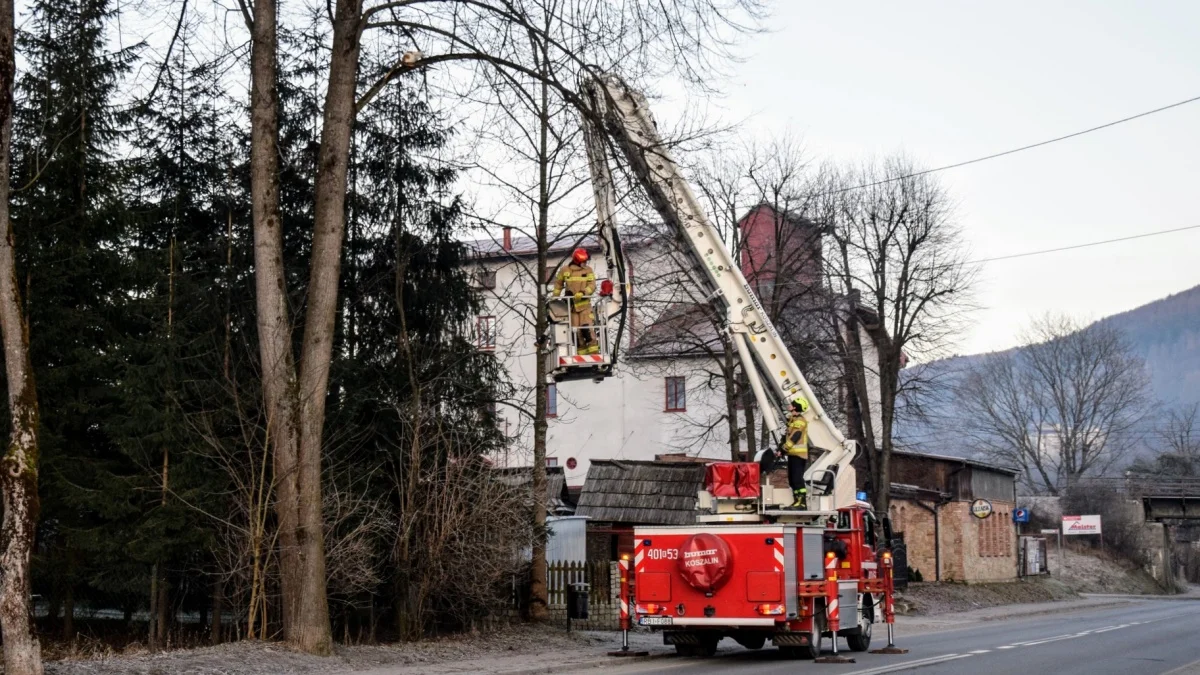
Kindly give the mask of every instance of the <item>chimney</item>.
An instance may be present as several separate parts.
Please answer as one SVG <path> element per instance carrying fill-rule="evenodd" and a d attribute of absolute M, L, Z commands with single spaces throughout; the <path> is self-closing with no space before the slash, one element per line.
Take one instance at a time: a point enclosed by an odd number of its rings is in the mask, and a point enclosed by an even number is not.
<path fill-rule="evenodd" d="M 503 227 L 503 237 L 502 246 L 504 250 L 508 251 L 512 250 L 512 228 L 507 226 Z"/>

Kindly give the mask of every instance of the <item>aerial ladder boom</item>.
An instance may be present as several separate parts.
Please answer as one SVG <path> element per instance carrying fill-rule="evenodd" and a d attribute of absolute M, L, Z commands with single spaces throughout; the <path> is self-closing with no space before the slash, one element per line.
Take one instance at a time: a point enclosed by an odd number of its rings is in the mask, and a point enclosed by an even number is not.
<path fill-rule="evenodd" d="M 585 122 L 585 135 L 597 200 L 598 225 L 601 241 L 614 241 L 615 232 L 613 188 L 602 135 L 586 128 L 598 122 L 628 163 L 637 182 L 643 187 L 663 221 L 678 234 L 685 250 L 695 262 L 703 284 L 726 313 L 728 329 L 767 427 L 777 436 L 792 397 L 802 394 L 810 404 L 807 414 L 810 448 L 824 450 L 808 466 L 804 480 L 809 484 L 809 508 L 828 512 L 856 501 L 855 475 L 851 463 L 857 451 L 855 441 L 847 440 L 829 418 L 716 229 L 709 220 L 663 143 L 644 97 L 613 75 L 594 75 L 583 83 L 583 92 L 596 118 Z"/>

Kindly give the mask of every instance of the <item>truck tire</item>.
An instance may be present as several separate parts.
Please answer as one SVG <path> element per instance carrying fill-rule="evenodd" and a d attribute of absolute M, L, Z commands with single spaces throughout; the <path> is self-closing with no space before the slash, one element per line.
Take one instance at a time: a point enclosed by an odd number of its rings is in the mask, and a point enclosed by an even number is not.
<path fill-rule="evenodd" d="M 695 655 L 705 658 L 710 658 L 715 656 L 721 637 L 706 637 L 701 639 L 700 644 L 695 647 Z"/>
<path fill-rule="evenodd" d="M 781 653 L 784 658 L 796 660 L 800 659 L 813 660 L 820 656 L 819 649 L 815 643 L 809 646 L 783 646 L 779 647 Z"/>
<path fill-rule="evenodd" d="M 695 656 L 697 647 L 693 645 L 683 644 L 675 644 L 675 649 L 678 655 L 684 657 L 690 657 Z"/>
<path fill-rule="evenodd" d="M 870 649 L 873 618 L 868 607 L 864 609 L 858 630 L 845 636 L 848 646 L 852 651 L 859 652 L 866 652 Z"/>

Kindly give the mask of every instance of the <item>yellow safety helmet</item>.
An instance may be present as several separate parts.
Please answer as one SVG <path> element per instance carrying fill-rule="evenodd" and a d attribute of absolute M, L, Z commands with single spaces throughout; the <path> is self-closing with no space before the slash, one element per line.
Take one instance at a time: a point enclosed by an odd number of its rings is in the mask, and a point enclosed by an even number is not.
<path fill-rule="evenodd" d="M 809 408 L 809 403 L 804 396 L 796 396 L 790 401 L 793 408 L 798 408 L 801 413 L 806 413 Z"/>

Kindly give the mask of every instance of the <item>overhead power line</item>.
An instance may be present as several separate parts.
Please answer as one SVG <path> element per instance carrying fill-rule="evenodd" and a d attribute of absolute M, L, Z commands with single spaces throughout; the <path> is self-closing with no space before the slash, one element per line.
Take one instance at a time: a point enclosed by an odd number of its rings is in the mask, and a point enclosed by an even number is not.
<path fill-rule="evenodd" d="M 1200 100 L 1200 95 L 1100 125 L 1062 136 L 1004 151 L 952 164 L 885 179 L 869 183 L 843 188 L 822 193 L 822 195 L 836 194 L 881 185 L 906 179 L 974 164 L 1044 146 L 1101 130 L 1191 103 Z"/>
<path fill-rule="evenodd" d="M 1027 257 L 1096 246 L 1157 236 L 1172 233 L 1200 229 L 1200 224 L 1190 226 L 1126 236 L 1117 238 L 1083 243 L 1053 248 L 1030 251 L 983 259 L 963 261 L 962 265 L 979 265 L 992 262 Z M 775 286 L 810 286 L 807 282 L 778 282 Z"/>
<path fill-rule="evenodd" d="M 979 264 L 991 262 L 1025 257 L 1089 247 L 1125 241 L 1196 229 L 1200 229 L 1200 225 L 1189 226 L 1140 234 L 1105 240 L 1084 243 L 1048 249 L 1032 251 L 977 260 L 968 261 L 968 264 Z"/>

